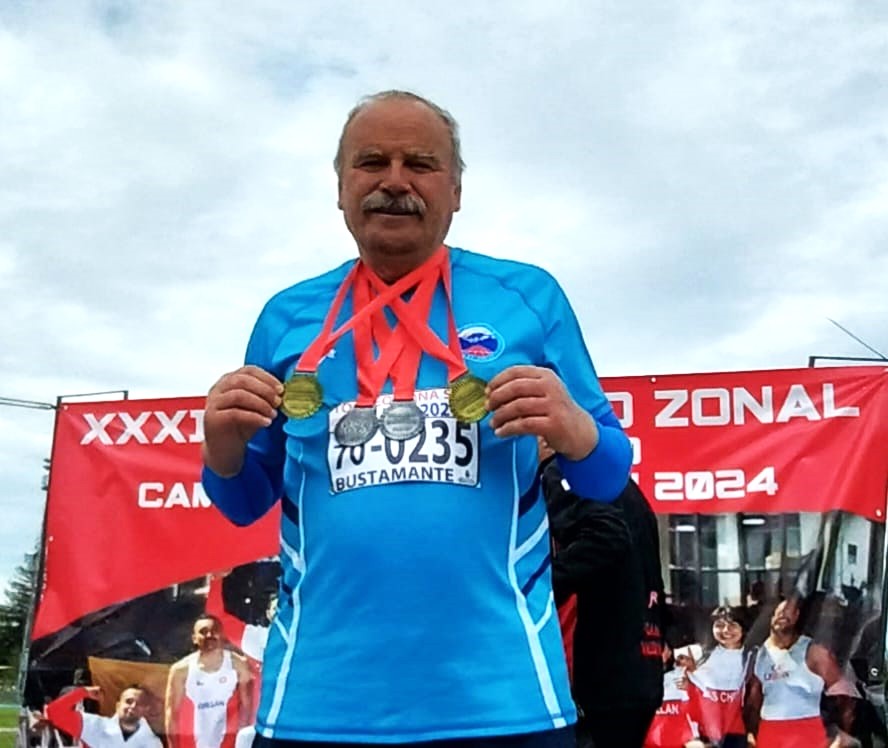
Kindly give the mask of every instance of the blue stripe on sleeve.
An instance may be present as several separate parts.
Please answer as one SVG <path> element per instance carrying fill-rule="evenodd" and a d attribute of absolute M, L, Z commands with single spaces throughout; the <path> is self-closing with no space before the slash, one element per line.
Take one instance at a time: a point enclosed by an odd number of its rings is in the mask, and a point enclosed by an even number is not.
<path fill-rule="evenodd" d="M 627 484 L 633 456 L 631 445 L 613 413 L 596 420 L 599 432 L 599 442 L 590 454 L 582 460 L 572 461 L 559 454 L 557 460 L 563 476 L 568 482 L 575 493 L 583 497 L 609 503 L 616 499 Z"/>
<path fill-rule="evenodd" d="M 238 474 L 229 478 L 223 478 L 204 465 L 202 473 L 202 482 L 207 495 L 215 506 L 234 524 L 242 526 L 250 524 L 261 518 L 276 502 L 281 492 L 281 485 L 275 486 L 262 466 L 256 455 L 247 449 L 243 466 Z"/>

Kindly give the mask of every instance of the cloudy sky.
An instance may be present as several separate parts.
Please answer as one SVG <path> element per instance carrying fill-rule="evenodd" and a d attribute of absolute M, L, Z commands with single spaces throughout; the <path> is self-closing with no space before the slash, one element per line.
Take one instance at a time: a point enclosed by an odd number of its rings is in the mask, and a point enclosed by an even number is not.
<path fill-rule="evenodd" d="M 466 163 L 462 209 L 450 232 L 451 244 L 541 264 L 559 278 L 573 302 L 601 375 L 804 367 L 809 355 L 872 355 L 826 320 L 832 317 L 884 352 L 888 342 L 888 4 L 850 0 L 783 2 L 618 2 L 607 0 L 452 0 L 438 17 L 423 2 L 385 6 L 348 0 L 163 1 L 0 0 L 0 367 L 0 397 L 48 401 L 69 393 L 127 389 L 132 397 L 201 395 L 221 373 L 239 365 L 252 322 L 271 293 L 352 257 L 355 250 L 337 209 L 331 160 L 344 115 L 359 96 L 379 89 L 408 87 L 450 108 L 461 124 Z M 51 446 L 52 412 L 0 407 L 0 585 L 35 543 L 42 513 L 41 464 Z"/>

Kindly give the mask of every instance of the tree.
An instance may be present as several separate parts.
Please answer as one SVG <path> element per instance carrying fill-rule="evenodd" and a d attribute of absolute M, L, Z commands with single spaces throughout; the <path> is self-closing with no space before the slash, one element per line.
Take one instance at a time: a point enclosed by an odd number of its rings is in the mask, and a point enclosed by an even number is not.
<path fill-rule="evenodd" d="M 4 602 L 0 604 L 0 666 L 6 666 L 0 672 L 0 681 L 10 682 L 14 683 L 17 675 L 24 634 L 31 611 L 36 588 L 39 559 L 39 548 L 32 553 L 25 554 L 23 563 L 16 567 L 6 589 Z"/>

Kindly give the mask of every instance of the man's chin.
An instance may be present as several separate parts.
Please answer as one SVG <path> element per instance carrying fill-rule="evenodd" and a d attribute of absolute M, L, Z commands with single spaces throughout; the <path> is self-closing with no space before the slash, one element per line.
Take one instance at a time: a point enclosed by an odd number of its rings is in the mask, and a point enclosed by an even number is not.
<path fill-rule="evenodd" d="M 411 231 L 406 230 L 375 231 L 365 237 L 360 246 L 373 254 L 389 256 L 401 256 L 415 254 L 421 246 L 421 241 L 415 230 Z"/>

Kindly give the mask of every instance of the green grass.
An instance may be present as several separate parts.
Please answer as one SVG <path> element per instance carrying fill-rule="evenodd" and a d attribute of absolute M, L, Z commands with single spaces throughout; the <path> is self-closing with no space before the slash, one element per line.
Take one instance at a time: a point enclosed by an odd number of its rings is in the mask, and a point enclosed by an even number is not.
<path fill-rule="evenodd" d="M 0 728 L 13 728 L 18 727 L 19 707 L 15 706 L 8 706 L 2 705 L 0 708 Z"/>
<path fill-rule="evenodd" d="M 0 728 L 16 728 L 18 725 L 19 707 L 12 705 L 0 705 Z M 9 730 L 3 730 L 0 734 L 0 748 L 14 748 L 15 744 L 16 732 Z"/>

